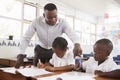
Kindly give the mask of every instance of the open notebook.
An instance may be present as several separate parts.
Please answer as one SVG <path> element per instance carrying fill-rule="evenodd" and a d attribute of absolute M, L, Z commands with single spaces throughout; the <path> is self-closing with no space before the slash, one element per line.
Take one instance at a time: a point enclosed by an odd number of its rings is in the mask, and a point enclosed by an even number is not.
<path fill-rule="evenodd" d="M 35 68 L 37 67 L 28 68 L 24 68 L 16 69 L 13 67 L 10 67 L 6 68 L 0 68 L 1 69 L 6 72 L 13 73 L 15 74 L 15 71 L 17 71 L 24 75 L 25 76 L 35 76 L 45 74 L 52 73 L 50 72 L 49 72 L 43 69 Z"/>

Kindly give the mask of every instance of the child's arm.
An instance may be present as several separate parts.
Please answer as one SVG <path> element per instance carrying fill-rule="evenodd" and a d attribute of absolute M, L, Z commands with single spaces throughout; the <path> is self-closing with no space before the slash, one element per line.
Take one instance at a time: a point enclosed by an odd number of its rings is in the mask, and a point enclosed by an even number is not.
<path fill-rule="evenodd" d="M 57 71 L 69 71 L 73 70 L 74 66 L 75 65 L 69 65 L 65 66 L 57 67 L 47 66 L 44 68 L 48 71 L 54 72 Z"/>
<path fill-rule="evenodd" d="M 108 72 L 103 72 L 99 70 L 97 70 L 96 69 L 95 74 L 99 76 L 104 77 L 116 78 L 120 78 L 120 69 L 118 69 Z"/>

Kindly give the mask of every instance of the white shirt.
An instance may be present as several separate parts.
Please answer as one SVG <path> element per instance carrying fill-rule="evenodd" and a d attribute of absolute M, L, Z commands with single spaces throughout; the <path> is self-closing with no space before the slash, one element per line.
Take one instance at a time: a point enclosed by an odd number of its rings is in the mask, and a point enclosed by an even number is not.
<path fill-rule="evenodd" d="M 67 51 L 63 57 L 61 58 L 60 58 L 54 53 L 52 57 L 49 62 L 51 63 L 49 64 L 51 64 L 55 67 L 65 66 L 68 65 L 73 64 L 74 66 L 75 62 L 74 57 L 72 53 Z"/>
<path fill-rule="evenodd" d="M 58 37 L 62 36 L 63 33 L 66 33 L 68 36 L 73 42 L 74 43 L 78 43 L 80 42 L 79 38 L 80 40 L 79 35 L 78 37 L 74 31 L 73 33 L 73 31 L 64 19 L 58 18 L 58 19 L 55 25 L 52 26 L 47 24 L 44 18 L 45 17 L 40 17 L 36 19 L 35 19 L 29 27 L 24 36 L 23 37 L 22 41 L 21 42 L 20 49 L 20 53 L 25 53 L 25 51 L 31 39 L 35 32 L 36 32 L 38 40 L 37 39 L 37 44 L 38 44 L 42 47 L 48 49 L 50 49 L 52 46 L 52 44 L 55 38 Z"/>
<path fill-rule="evenodd" d="M 95 61 L 94 57 L 92 57 L 87 61 L 83 62 L 82 66 L 83 64 L 83 69 L 86 70 L 87 73 L 92 73 L 93 75 L 95 70 L 100 70 L 104 72 L 108 72 L 113 70 L 118 69 L 118 67 L 116 63 L 110 58 L 109 58 L 99 65 L 98 66 L 98 61 Z M 119 67 L 119 69 L 120 69 L 120 68 Z"/>

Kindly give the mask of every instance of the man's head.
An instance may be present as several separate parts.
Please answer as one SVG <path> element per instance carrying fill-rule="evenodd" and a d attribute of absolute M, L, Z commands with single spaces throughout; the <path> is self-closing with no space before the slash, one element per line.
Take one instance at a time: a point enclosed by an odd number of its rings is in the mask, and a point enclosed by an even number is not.
<path fill-rule="evenodd" d="M 98 40 L 95 44 L 93 48 L 94 50 L 94 56 L 95 60 L 101 62 L 105 61 L 110 54 L 113 48 L 113 46 L 112 42 L 108 39 L 102 39 Z"/>
<path fill-rule="evenodd" d="M 44 12 L 43 16 L 44 16 L 47 24 L 51 25 L 55 25 L 57 21 L 57 9 L 56 5 L 52 3 L 49 3 L 45 5 L 44 8 Z"/>
<path fill-rule="evenodd" d="M 61 37 L 57 37 L 54 41 L 52 45 L 52 48 L 54 52 L 55 52 L 58 57 L 62 58 L 66 52 L 68 43 L 69 42 L 65 41 L 67 40 Z"/>

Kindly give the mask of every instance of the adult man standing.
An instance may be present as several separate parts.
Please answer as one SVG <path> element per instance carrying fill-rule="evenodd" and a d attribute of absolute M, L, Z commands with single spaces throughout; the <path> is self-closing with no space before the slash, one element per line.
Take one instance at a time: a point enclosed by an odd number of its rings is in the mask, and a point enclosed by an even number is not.
<path fill-rule="evenodd" d="M 41 59 L 41 62 L 44 63 L 48 62 L 52 56 L 53 52 L 51 48 L 52 48 L 52 42 L 53 42 L 55 38 L 60 36 L 64 33 L 67 34 L 68 37 L 73 41 L 74 45 L 74 47 L 73 52 L 76 53 L 82 53 L 82 52 L 79 42 L 80 41 L 77 35 L 72 30 L 65 20 L 60 18 L 58 18 L 57 13 L 57 9 L 56 5 L 52 3 L 49 3 L 44 6 L 44 12 L 43 16 L 36 19 L 35 19 L 29 27 L 27 31 L 23 37 L 22 41 L 21 42 L 20 49 L 20 53 L 22 53 L 17 56 L 17 61 L 15 67 L 18 68 L 19 68 L 19 67 L 23 62 L 23 60 L 25 56 L 23 55 L 25 51 L 25 50 L 28 45 L 30 41 L 30 40 L 36 31 L 38 39 L 38 40 L 36 44 L 37 44 L 34 50 L 35 54 L 33 64 L 35 66 L 37 66 L 38 59 Z"/>

